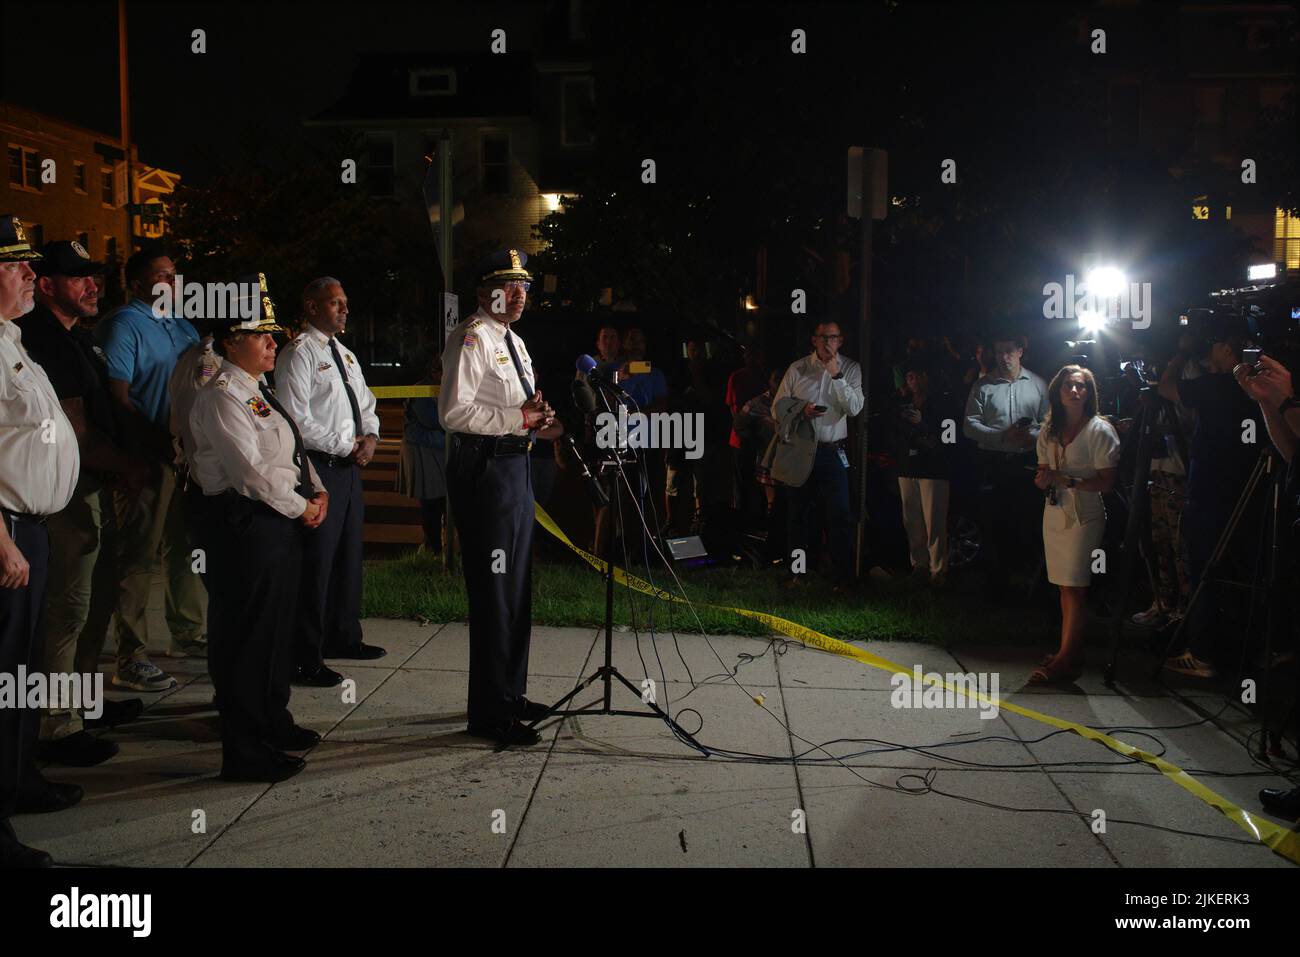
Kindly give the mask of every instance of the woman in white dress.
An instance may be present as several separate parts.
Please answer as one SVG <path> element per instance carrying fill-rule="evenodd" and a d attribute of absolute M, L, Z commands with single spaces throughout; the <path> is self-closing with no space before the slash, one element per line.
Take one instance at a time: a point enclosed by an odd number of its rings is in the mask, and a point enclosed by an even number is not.
<path fill-rule="evenodd" d="M 1056 374 L 1049 387 L 1050 412 L 1038 436 L 1036 485 L 1047 492 L 1042 525 L 1048 580 L 1060 587 L 1063 617 L 1060 650 L 1046 658 L 1030 677 L 1030 684 L 1076 681 L 1081 671 L 1087 593 L 1095 551 L 1100 545 L 1105 527 L 1105 511 L 1101 495 L 1114 487 L 1121 444 L 1115 429 L 1098 414 L 1097 383 L 1089 370 L 1077 365 L 1066 365 Z"/>

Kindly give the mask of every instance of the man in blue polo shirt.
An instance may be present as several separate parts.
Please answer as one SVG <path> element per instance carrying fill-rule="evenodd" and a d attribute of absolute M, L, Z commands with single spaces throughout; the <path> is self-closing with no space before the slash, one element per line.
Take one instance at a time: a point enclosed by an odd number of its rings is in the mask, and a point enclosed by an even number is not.
<path fill-rule="evenodd" d="M 165 314 L 163 289 L 176 286 L 176 272 L 171 258 L 157 250 L 141 250 L 128 259 L 124 273 L 132 296 L 128 303 L 106 316 L 97 329 L 106 358 L 110 392 L 125 418 L 124 438 L 134 447 L 130 450 L 157 463 L 156 479 L 136 494 L 113 493 L 120 534 L 120 583 L 115 618 L 118 628 L 118 667 L 112 683 L 139 691 L 160 691 L 174 686 L 175 680 L 151 663 L 146 653 L 148 634 L 146 610 L 160 546 L 166 566 L 166 618 L 173 640 L 182 652 L 205 655 L 203 589 L 200 577 L 194 571 L 173 460 L 168 381 L 181 353 L 201 338 L 188 320 Z"/>

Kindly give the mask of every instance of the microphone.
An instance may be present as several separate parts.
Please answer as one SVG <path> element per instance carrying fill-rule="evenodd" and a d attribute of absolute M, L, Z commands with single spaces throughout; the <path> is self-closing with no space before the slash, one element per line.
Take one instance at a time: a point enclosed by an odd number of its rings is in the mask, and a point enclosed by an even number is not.
<path fill-rule="evenodd" d="M 572 436 L 566 433 L 564 437 L 573 453 L 580 467 L 581 473 L 587 483 L 588 493 L 594 505 L 598 507 L 607 507 L 610 502 L 608 495 L 599 481 L 591 472 L 585 461 L 582 457 Z"/>
<path fill-rule="evenodd" d="M 596 360 L 589 355 L 584 354 L 578 357 L 575 364 L 578 372 L 582 373 L 590 384 L 608 388 L 620 395 L 627 396 L 626 391 L 608 374 L 598 370 Z"/>
<path fill-rule="evenodd" d="M 583 378 L 576 378 L 573 382 L 571 388 L 571 396 L 576 407 L 585 414 L 595 413 L 599 407 L 597 397 L 591 385 Z"/>

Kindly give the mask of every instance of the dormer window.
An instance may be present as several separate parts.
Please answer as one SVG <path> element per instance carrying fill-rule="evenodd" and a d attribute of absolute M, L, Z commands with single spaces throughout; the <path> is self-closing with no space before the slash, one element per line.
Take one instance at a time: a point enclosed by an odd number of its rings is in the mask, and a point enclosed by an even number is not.
<path fill-rule="evenodd" d="M 409 72 L 409 92 L 411 96 L 448 96 L 456 94 L 456 76 L 454 68 L 412 68 Z"/>

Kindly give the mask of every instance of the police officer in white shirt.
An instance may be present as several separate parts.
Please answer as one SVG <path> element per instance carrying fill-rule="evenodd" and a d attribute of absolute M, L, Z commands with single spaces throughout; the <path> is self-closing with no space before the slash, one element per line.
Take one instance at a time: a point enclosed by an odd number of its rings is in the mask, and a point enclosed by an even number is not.
<path fill-rule="evenodd" d="M 380 428 L 374 395 L 368 390 L 358 359 L 337 339 L 347 325 L 348 300 L 339 280 L 324 276 L 308 283 L 303 293 L 304 326 L 278 357 L 275 374 L 277 393 L 289 415 L 298 423 L 307 451 L 330 494 L 330 514 L 317 532 L 306 537 L 301 601 L 293 654 L 297 681 L 324 688 L 341 683 L 343 676 L 324 664 L 324 658 L 373 659 L 384 656 L 385 649 L 364 643 L 360 621 L 364 508 L 361 469 L 373 459 Z"/>
<path fill-rule="evenodd" d="M 13 321 L 34 308 L 35 274 L 28 262 L 41 258 L 30 245 L 18 216 L 0 216 L 0 672 L 15 677 L 19 668 L 35 670 L 36 635 L 44 594 L 49 553 L 46 517 L 67 507 L 81 471 L 78 441 L 48 378 L 21 346 L 21 333 Z M 0 707 L 0 867 L 45 867 L 53 863 L 48 853 L 20 844 L 8 819 L 15 812 L 58 809 L 79 801 L 81 789 L 75 785 L 56 785 L 43 779 L 32 764 L 40 716 L 39 708 Z"/>
<path fill-rule="evenodd" d="M 807 552 L 814 505 L 820 504 L 838 590 L 852 575 L 851 516 L 848 479 L 849 465 L 847 453 L 848 417 L 858 414 L 864 406 L 861 368 L 856 361 L 838 354 L 843 338 L 839 325 L 832 320 L 816 323 L 811 340 L 813 352 L 791 364 L 782 379 L 774 398 L 774 404 L 787 396 L 805 400 L 804 416 L 812 420 L 818 443 L 813 469 L 803 486 L 790 490 L 789 525 L 789 547 Z M 797 584 L 803 580 L 796 575 L 789 584 Z"/>
<path fill-rule="evenodd" d="M 304 761 L 285 752 L 307 750 L 319 741 L 318 733 L 296 726 L 288 709 L 292 645 L 302 567 L 302 536 L 317 528 L 329 513 L 328 496 L 307 456 L 299 433 L 263 377 L 274 368 L 276 347 L 272 334 L 286 331 L 276 323 L 270 297 L 262 297 L 255 318 L 231 323 L 227 320 L 214 329 L 214 348 L 223 360 L 213 382 L 198 391 L 189 420 L 194 439 L 190 476 L 204 492 L 209 598 L 209 665 L 217 696 L 223 747 L 222 777 L 227 780 L 277 782 L 301 771 Z"/>
<path fill-rule="evenodd" d="M 450 334 L 443 358 L 444 375 L 439 398 L 439 418 L 449 437 L 447 473 L 449 495 L 460 537 L 469 607 L 470 652 L 468 710 L 468 733 L 507 744 L 533 744 L 540 734 L 521 723 L 542 717 L 548 709 L 525 698 L 531 622 L 531 570 L 534 509 L 529 453 L 533 433 L 554 423 L 554 411 L 534 387 L 537 380 L 525 343 L 511 330 L 523 311 L 531 278 L 526 269 L 527 253 L 512 249 L 490 255 L 479 268 L 478 309 Z"/>

